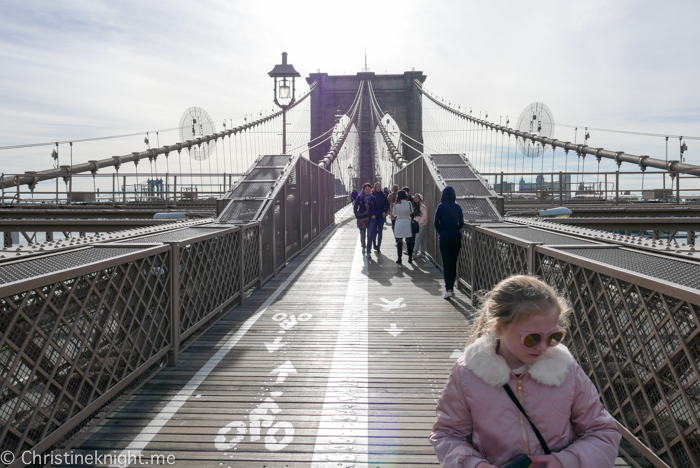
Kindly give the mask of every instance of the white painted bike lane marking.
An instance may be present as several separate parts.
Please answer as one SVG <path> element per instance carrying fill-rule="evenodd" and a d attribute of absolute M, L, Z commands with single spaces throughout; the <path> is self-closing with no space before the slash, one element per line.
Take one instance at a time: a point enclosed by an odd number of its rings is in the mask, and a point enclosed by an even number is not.
<path fill-rule="evenodd" d="M 166 406 L 134 439 L 121 453 L 120 457 L 137 457 L 153 439 L 165 425 L 187 401 L 206 378 L 257 321 L 260 317 L 274 302 L 296 277 L 326 244 L 333 236 L 340 225 L 336 225 L 323 241 L 313 251 L 268 298 L 257 310 L 220 348 L 209 360 L 171 400 Z"/>
<path fill-rule="evenodd" d="M 360 240 L 357 238 L 348 286 L 338 333 L 315 445 L 312 463 L 312 468 L 367 468 L 368 458 L 368 316 L 368 279 L 367 262 L 361 252 Z"/>

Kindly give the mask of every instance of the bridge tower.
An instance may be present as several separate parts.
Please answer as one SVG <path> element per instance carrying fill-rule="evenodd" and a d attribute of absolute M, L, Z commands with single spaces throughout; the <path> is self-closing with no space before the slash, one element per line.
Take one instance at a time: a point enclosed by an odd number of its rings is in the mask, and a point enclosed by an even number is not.
<path fill-rule="evenodd" d="M 379 105 L 382 111 L 392 117 L 403 133 L 420 142 L 408 141 L 411 146 L 422 151 L 422 113 L 421 94 L 416 85 L 415 80 L 423 83 L 427 77 L 420 71 L 407 71 L 402 74 L 378 75 L 372 72 L 363 71 L 354 75 L 331 76 L 326 73 L 311 73 L 306 81 L 310 84 L 316 81 L 317 85 L 311 95 L 311 135 L 312 141 L 330 129 L 342 115 L 350 109 L 362 81 L 371 82 Z M 362 103 L 357 123 L 357 127 L 360 140 L 360 167 L 358 173 L 360 183 L 375 181 L 374 160 L 374 135 L 377 124 L 371 110 L 369 86 L 363 88 Z M 310 150 L 310 159 L 317 164 L 330 149 L 330 141 L 327 141 Z M 410 161 L 420 153 L 404 145 L 401 149 L 404 158 Z"/>

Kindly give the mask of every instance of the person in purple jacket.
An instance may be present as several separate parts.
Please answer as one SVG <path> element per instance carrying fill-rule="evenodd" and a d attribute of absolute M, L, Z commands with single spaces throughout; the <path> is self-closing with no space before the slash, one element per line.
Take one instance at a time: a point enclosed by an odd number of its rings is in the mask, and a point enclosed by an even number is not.
<path fill-rule="evenodd" d="M 461 208 L 456 202 L 456 195 L 454 189 L 450 186 L 446 186 L 443 190 L 441 199 L 441 203 L 437 208 L 435 213 L 434 222 L 435 229 L 439 234 L 439 246 L 443 264 L 443 269 L 446 291 L 443 299 L 448 299 L 454 295 L 453 289 L 456 278 L 456 265 L 461 247 L 461 229 L 464 225 L 463 214 Z"/>
<path fill-rule="evenodd" d="M 467 347 L 454 366 L 437 405 L 437 419 L 430 438 L 442 467 L 447 468 L 496 468 L 513 463 L 513 459 L 521 460 L 522 466 L 544 468 L 614 468 L 621 436 L 615 420 L 604 408 L 594 385 L 562 342 L 565 336 L 569 309 L 566 303 L 551 287 L 533 276 L 519 275 L 510 277 L 497 284 L 483 302 L 479 315 L 473 324 Z"/>

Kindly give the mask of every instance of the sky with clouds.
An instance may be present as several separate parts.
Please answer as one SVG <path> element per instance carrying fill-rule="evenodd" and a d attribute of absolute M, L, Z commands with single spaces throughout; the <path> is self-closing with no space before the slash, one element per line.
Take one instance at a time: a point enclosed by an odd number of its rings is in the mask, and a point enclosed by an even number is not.
<path fill-rule="evenodd" d="M 364 47 L 371 72 L 396 74 L 414 68 L 427 74 L 426 88 L 449 100 L 488 113 L 494 120 L 509 114 L 512 123 L 530 102 L 543 102 L 552 110 L 556 123 L 667 134 L 700 136 L 700 91 L 698 85 L 700 31 L 694 26 L 700 13 L 700 1 L 569 1 L 357 1 L 351 2 L 211 1 L 16 1 L 0 0 L 0 146 L 85 138 L 176 127 L 185 108 L 200 105 L 218 122 L 226 118 L 242 124 L 243 115 L 273 109 L 271 80 L 267 75 L 285 50 L 302 77 L 318 70 L 332 74 L 355 74 L 364 66 Z M 592 133 L 590 145 L 664 158 L 663 139 Z M 0 171 L 7 172 L 50 168 L 50 146 L 35 150 L 0 150 Z M 131 140 L 75 146 L 77 162 L 145 149 L 142 136 Z M 700 164 L 700 142 L 689 141 L 688 162 Z M 573 129 L 559 126 L 555 138 L 573 139 Z"/>

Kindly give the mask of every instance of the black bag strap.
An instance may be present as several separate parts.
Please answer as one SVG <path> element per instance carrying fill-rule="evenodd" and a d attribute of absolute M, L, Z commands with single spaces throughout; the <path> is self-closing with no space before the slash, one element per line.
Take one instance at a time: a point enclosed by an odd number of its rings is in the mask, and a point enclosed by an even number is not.
<path fill-rule="evenodd" d="M 527 419 L 531 426 L 543 449 L 546 455 L 550 455 L 551 453 L 543 437 L 531 420 L 518 400 L 509 385 L 506 384 L 503 386 L 506 391 L 511 399 L 515 404 L 521 412 Z"/>

